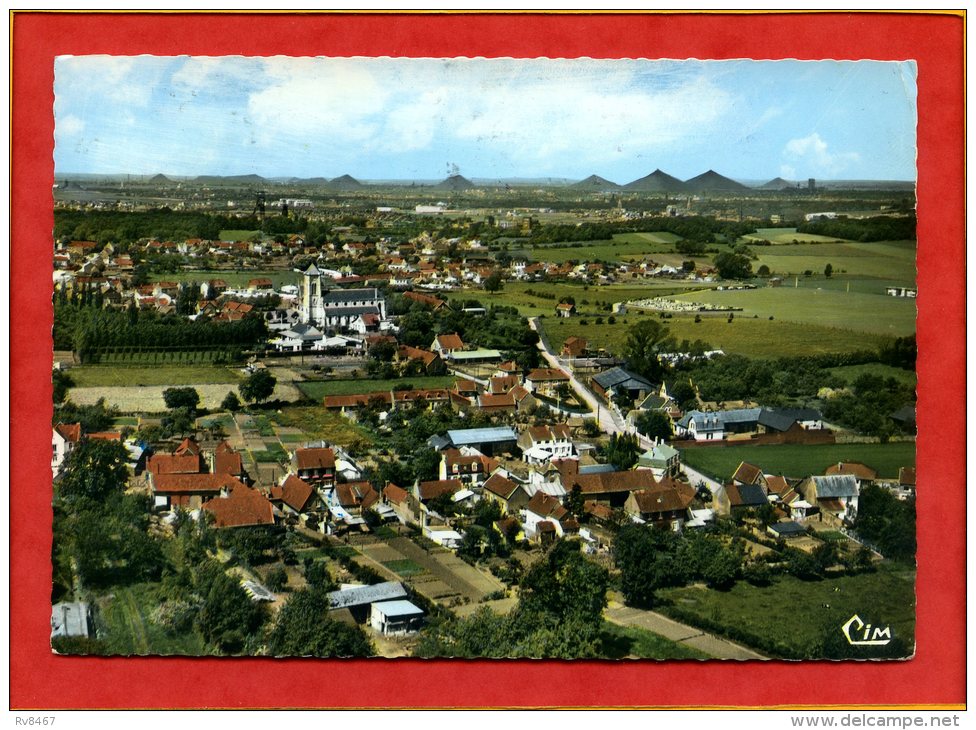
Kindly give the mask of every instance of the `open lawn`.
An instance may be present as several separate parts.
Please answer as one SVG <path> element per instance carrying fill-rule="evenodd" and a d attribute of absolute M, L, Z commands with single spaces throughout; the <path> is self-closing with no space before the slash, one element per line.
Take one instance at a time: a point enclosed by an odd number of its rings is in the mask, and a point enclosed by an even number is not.
<path fill-rule="evenodd" d="M 372 442 L 372 437 L 368 432 L 337 413 L 324 410 L 320 405 L 312 406 L 285 406 L 271 416 L 274 421 L 281 425 L 298 428 L 308 436 L 307 441 L 322 440 L 345 447 L 360 441 Z"/>
<path fill-rule="evenodd" d="M 916 304 L 913 299 L 888 297 L 883 294 L 873 294 L 836 290 L 783 287 L 768 287 L 748 290 L 716 290 L 674 295 L 671 299 L 742 308 L 741 317 L 758 315 L 761 320 L 772 316 L 776 319 L 893 336 L 905 336 L 915 332 Z"/>
<path fill-rule="evenodd" d="M 395 387 L 410 385 L 417 389 L 445 388 L 452 386 L 457 377 L 451 375 L 433 376 L 401 378 L 383 380 L 355 379 L 299 382 L 297 386 L 307 397 L 315 401 L 320 401 L 325 395 L 347 395 L 354 394 L 388 392 Z"/>
<path fill-rule="evenodd" d="M 284 284 L 299 285 L 301 276 L 290 269 L 284 270 L 274 270 L 233 271 L 217 270 L 187 271 L 175 273 L 162 273 L 149 275 L 151 281 L 197 282 L 201 283 L 215 279 L 224 280 L 230 288 L 242 288 L 246 286 L 249 280 L 257 278 L 270 278 L 276 290 Z"/>
<path fill-rule="evenodd" d="M 776 474 L 797 478 L 823 473 L 827 467 L 841 461 L 858 461 L 876 469 L 881 477 L 897 477 L 899 467 L 915 465 L 915 444 L 911 442 L 896 442 L 884 444 L 783 445 L 757 446 L 753 445 L 681 448 L 680 442 L 674 442 L 675 447 L 681 451 L 681 461 L 702 472 L 718 479 L 730 478 L 742 460 L 760 466 L 765 473 Z"/>
<path fill-rule="evenodd" d="M 381 563 L 383 565 L 402 577 L 408 577 L 422 573 L 426 570 L 422 566 L 410 559 L 399 559 Z"/>
<path fill-rule="evenodd" d="M 112 595 L 97 599 L 99 636 L 110 653 L 124 655 L 203 655 L 206 650 L 202 639 L 192 630 L 171 635 L 163 628 L 153 623 L 150 617 L 152 613 L 160 604 L 156 584 L 138 584 L 130 586 L 113 588 Z"/>
<path fill-rule="evenodd" d="M 739 354 L 751 357 L 777 357 L 796 353 L 816 354 L 857 351 L 875 349 L 889 338 L 880 335 L 863 333 L 812 324 L 744 317 L 739 315 L 730 323 L 723 317 L 706 316 L 697 324 L 692 316 L 676 316 L 668 320 L 663 320 L 679 343 L 685 339 L 692 341 L 699 339 L 730 354 Z M 629 328 L 642 319 L 653 315 L 629 314 L 623 317 L 617 315 L 615 324 L 597 324 L 592 317 L 560 319 L 551 316 L 541 320 L 552 347 L 558 350 L 568 336 L 579 336 L 586 338 L 591 349 L 604 348 L 615 354 L 622 354 Z"/>
<path fill-rule="evenodd" d="M 670 640 L 652 632 L 636 627 L 627 627 L 605 621 L 600 633 L 602 656 L 613 659 L 634 658 L 663 660 L 672 659 L 708 659 L 710 656 L 690 646 Z"/>
<path fill-rule="evenodd" d="M 662 590 L 659 595 L 668 604 L 658 609 L 677 620 L 720 633 L 763 652 L 795 659 L 822 657 L 821 646 L 825 640 L 836 642 L 842 625 L 856 614 L 865 622 L 879 627 L 890 626 L 893 637 L 900 638 L 910 649 L 914 643 L 915 608 L 914 571 L 894 565 L 880 564 L 878 572 L 807 582 L 788 576 L 777 577 L 768 587 L 755 587 L 741 580 L 728 592 L 694 586 Z"/>
<path fill-rule="evenodd" d="M 155 385 L 178 386 L 204 384 L 238 383 L 242 378 L 239 369 L 222 366 L 191 365 L 179 366 L 133 367 L 124 367 L 104 365 L 84 365 L 70 368 L 69 375 L 77 387 Z"/>

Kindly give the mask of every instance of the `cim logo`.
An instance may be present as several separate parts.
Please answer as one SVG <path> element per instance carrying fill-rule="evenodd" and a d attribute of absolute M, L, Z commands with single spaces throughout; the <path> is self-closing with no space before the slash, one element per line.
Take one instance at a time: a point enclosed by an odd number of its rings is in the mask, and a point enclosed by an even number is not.
<path fill-rule="evenodd" d="M 866 624 L 855 614 L 843 625 L 841 630 L 850 644 L 856 646 L 880 646 L 887 645 L 892 639 L 890 626 L 880 627 L 874 627 L 870 624 Z"/>

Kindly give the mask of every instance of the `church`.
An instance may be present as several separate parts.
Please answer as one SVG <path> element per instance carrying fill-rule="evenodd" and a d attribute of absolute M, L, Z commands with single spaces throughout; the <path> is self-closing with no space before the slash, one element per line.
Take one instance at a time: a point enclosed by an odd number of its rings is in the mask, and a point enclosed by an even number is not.
<path fill-rule="evenodd" d="M 351 289 L 329 288 L 330 278 L 312 264 L 303 273 L 301 304 L 301 322 L 315 326 L 340 329 L 349 329 L 358 321 L 377 319 L 381 321 L 386 319 L 386 303 L 383 294 L 375 287 Z"/>

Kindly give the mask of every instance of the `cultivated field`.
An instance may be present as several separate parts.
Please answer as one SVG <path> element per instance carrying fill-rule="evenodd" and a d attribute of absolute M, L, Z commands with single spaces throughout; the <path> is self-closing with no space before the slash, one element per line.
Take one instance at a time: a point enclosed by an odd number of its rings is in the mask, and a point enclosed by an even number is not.
<path fill-rule="evenodd" d="M 915 611 L 915 571 L 895 565 L 881 565 L 876 573 L 831 578 L 820 581 L 804 581 L 788 576 L 777 577 L 768 587 L 757 587 L 741 581 L 728 591 L 711 590 L 700 585 L 662 590 L 661 595 L 671 605 L 663 607 L 662 611 L 685 623 L 697 623 L 708 630 L 722 629 L 729 638 L 792 658 L 815 658 L 822 655 L 820 648 L 831 632 L 839 632 L 842 625 L 855 614 L 868 618 L 874 626 L 890 626 L 893 636 L 902 639 L 911 648 L 914 643 Z"/>
<path fill-rule="evenodd" d="M 740 463 L 744 461 L 761 467 L 765 473 L 778 474 L 795 478 L 804 478 L 810 475 L 823 474 L 827 467 L 842 461 L 854 461 L 863 463 L 877 470 L 881 478 L 896 478 L 900 467 L 915 466 L 915 442 L 895 442 L 885 444 L 782 445 L 757 446 L 753 445 L 681 448 L 679 443 L 674 444 L 680 451 L 682 462 L 703 473 L 718 479 L 730 478 Z"/>
<path fill-rule="evenodd" d="M 780 357 L 797 353 L 821 354 L 875 349 L 890 338 L 884 336 L 811 324 L 746 317 L 737 315 L 730 324 L 724 316 L 713 317 L 703 316 L 701 322 L 695 323 L 692 316 L 676 316 L 668 320 L 662 320 L 679 343 L 685 339 L 692 341 L 699 339 L 729 354 L 739 354 L 751 357 Z M 541 320 L 552 347 L 557 350 L 568 336 L 580 336 L 586 338 L 591 349 L 603 348 L 616 355 L 622 354 L 628 335 L 628 329 L 642 319 L 653 315 L 629 314 L 623 317 L 617 316 L 614 324 L 597 324 L 592 317 L 561 319 L 549 316 Z"/>
<path fill-rule="evenodd" d="M 160 413 L 167 410 L 163 397 L 163 391 L 168 387 L 172 387 L 173 382 L 164 385 L 144 386 L 112 386 L 76 387 L 69 389 L 68 396 L 71 401 L 79 405 L 91 405 L 103 397 L 107 404 L 116 406 L 121 411 L 127 413 L 141 412 L 150 413 Z M 216 383 L 204 384 L 194 383 L 193 386 L 200 397 L 200 407 L 207 409 L 218 409 L 229 391 L 238 392 L 236 385 Z M 277 383 L 271 399 L 292 402 L 301 400 L 302 396 L 296 387 L 289 383 Z"/>
<path fill-rule="evenodd" d="M 79 388 L 113 386 L 152 386 L 156 385 L 181 386 L 201 384 L 237 383 L 244 377 L 238 368 L 215 366 L 182 366 L 130 367 L 114 365 L 86 365 L 72 367 L 69 371 L 69 376 Z"/>

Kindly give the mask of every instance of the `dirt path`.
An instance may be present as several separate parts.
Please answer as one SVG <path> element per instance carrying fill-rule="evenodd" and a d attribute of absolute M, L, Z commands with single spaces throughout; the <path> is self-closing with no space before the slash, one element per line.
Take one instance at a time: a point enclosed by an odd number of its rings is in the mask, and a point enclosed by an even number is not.
<path fill-rule="evenodd" d="M 605 614 L 607 620 L 620 625 L 641 628 L 663 636 L 668 639 L 695 648 L 716 658 L 742 660 L 766 659 L 767 657 L 725 639 L 704 632 L 697 628 L 682 624 L 656 612 L 627 607 L 608 608 Z"/>

